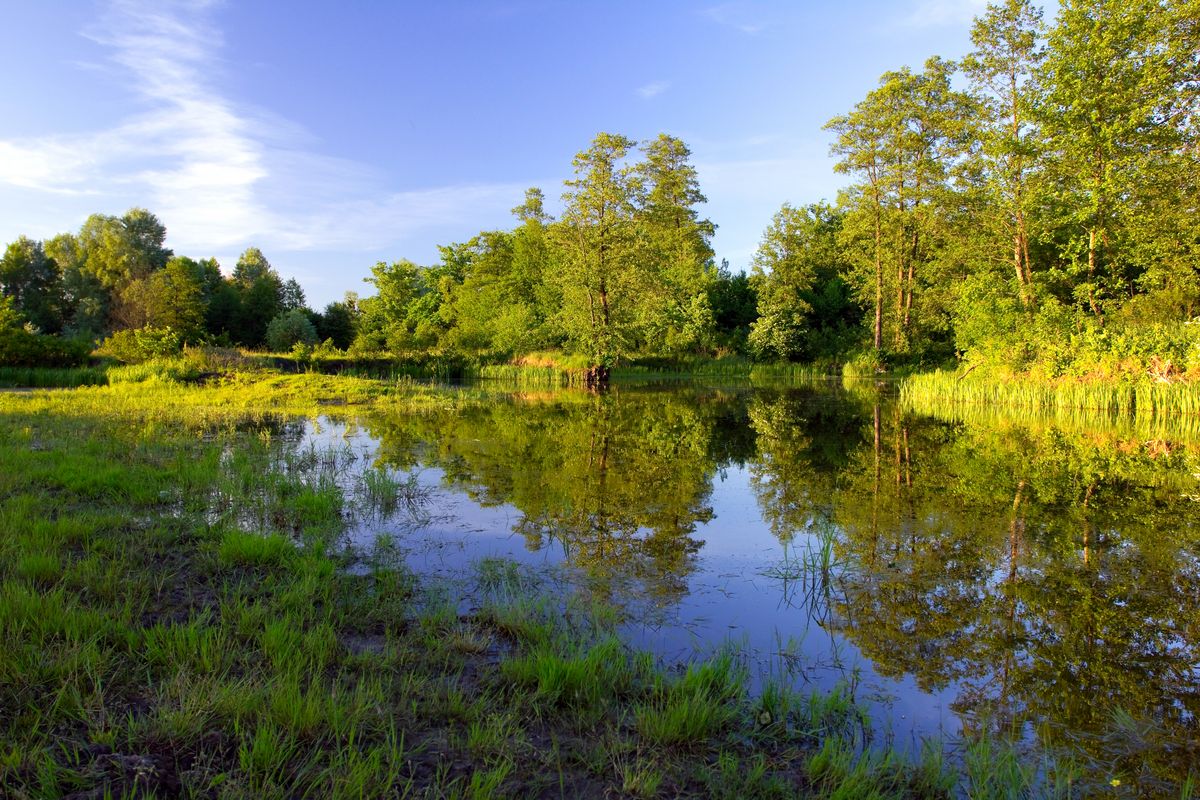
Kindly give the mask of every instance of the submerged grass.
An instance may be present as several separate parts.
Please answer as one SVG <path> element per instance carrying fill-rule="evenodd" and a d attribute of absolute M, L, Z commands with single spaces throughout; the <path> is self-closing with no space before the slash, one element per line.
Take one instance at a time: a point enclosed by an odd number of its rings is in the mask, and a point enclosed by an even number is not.
<path fill-rule="evenodd" d="M 1003 769 L 1002 744 L 972 756 L 970 773 L 958 781 L 934 749 L 915 759 L 863 744 L 855 703 L 845 694 L 798 696 L 780 685 L 751 698 L 739 659 L 728 653 L 678 669 L 665 668 L 622 644 L 610 616 L 551 593 L 536 577 L 510 562 L 489 559 L 478 566 L 479 609 L 466 615 L 445 587 L 422 583 L 406 570 L 395 543 L 384 537 L 366 552 L 349 551 L 337 537 L 359 498 L 380 508 L 407 501 L 399 478 L 367 469 L 354 487 L 344 485 L 345 453 L 281 449 L 281 419 L 351 404 L 418 412 L 468 402 L 472 395 L 352 378 L 269 376 L 220 379 L 202 387 L 152 381 L 63 392 L 0 396 L 0 738 L 0 794 L 6 797 L 461 797 L 542 796 L 737 797 L 948 797 L 982 787 L 1031 795 L 1026 773 Z"/>

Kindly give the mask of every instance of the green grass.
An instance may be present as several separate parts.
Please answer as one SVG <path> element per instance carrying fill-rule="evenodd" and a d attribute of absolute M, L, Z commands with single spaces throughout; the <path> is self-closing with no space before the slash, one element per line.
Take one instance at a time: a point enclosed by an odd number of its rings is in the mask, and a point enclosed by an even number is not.
<path fill-rule="evenodd" d="M 103 367 L 54 368 L 46 367 L 19 367 L 5 366 L 0 368 L 0 388 L 20 387 L 25 388 L 74 388 L 83 386 L 104 385 L 108 383 L 107 369 Z"/>
<path fill-rule="evenodd" d="M 1067 378 L 1050 381 L 1019 377 L 1003 380 L 941 371 L 914 375 L 903 380 L 900 391 L 902 403 L 917 410 L 961 406 L 1002 406 L 1027 410 L 1079 410 L 1145 418 L 1200 415 L 1200 384 L 1190 383 L 1087 381 Z"/>
<path fill-rule="evenodd" d="M 383 536 L 370 548 L 347 549 L 339 536 L 363 499 L 381 508 L 406 485 L 395 475 L 350 468 L 341 449 L 298 451 L 279 435 L 286 418 L 357 408 L 397 414 L 455 409 L 480 396 L 355 378 L 226 375 L 199 386 L 160 379 L 67 391 L 0 395 L 0 752 L 0 792 L 6 797 L 359 797 L 637 796 L 642 797 L 949 797 L 972 781 L 1029 782 L 1009 768 L 1013 758 L 1000 743 L 979 751 L 955 788 L 938 748 L 912 760 L 862 743 L 860 710 L 845 693 L 801 697 L 781 685 L 752 697 L 740 661 L 729 652 L 678 667 L 658 664 L 620 641 L 611 612 L 559 594 L 530 571 L 502 559 L 479 562 L 472 612 L 451 587 L 413 577 L 396 542 Z"/>

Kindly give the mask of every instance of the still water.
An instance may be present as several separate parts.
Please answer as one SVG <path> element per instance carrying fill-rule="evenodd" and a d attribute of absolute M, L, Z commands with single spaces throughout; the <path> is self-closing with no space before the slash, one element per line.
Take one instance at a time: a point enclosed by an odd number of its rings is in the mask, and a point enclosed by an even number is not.
<path fill-rule="evenodd" d="M 351 535 L 365 545 L 381 533 L 392 535 L 416 571 L 469 585 L 474 565 L 487 556 L 515 559 L 545 574 L 562 588 L 618 607 L 630 644 L 674 663 L 733 645 L 744 655 L 754 680 L 785 679 L 799 690 L 848 690 L 871 714 L 873 736 L 908 750 L 929 736 L 949 741 L 984 730 L 1015 738 L 1038 752 L 1070 757 L 1086 769 L 1177 783 L 1200 759 L 1200 436 L 1185 426 L 1149 428 L 1117 420 L 1009 418 L 993 413 L 917 412 L 873 388 L 851 391 L 834 385 L 788 389 L 618 388 L 600 396 L 583 392 L 502 393 L 428 412 L 311 421 L 295 447 L 345 447 L 362 468 L 409 475 L 425 490 L 420 513 L 358 520 Z"/>

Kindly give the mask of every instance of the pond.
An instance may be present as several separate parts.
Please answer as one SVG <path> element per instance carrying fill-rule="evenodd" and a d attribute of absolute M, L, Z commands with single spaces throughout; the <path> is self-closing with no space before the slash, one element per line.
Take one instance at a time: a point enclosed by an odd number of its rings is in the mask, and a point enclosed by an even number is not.
<path fill-rule="evenodd" d="M 848 692 L 871 714 L 870 735 L 904 750 L 987 730 L 1022 741 L 1033 755 L 1071 758 L 1084 768 L 1179 783 L 1200 756 L 1200 437 L 1186 425 L 1152 425 L 1082 416 L 1051 419 L 909 408 L 878 386 L 847 390 L 838 384 L 776 389 L 628 386 L 597 395 L 579 391 L 503 393 L 440 411 L 310 421 L 291 447 L 345 449 L 361 469 L 386 470 L 421 487 L 422 512 L 359 518 L 350 534 L 361 543 L 391 534 L 416 571 L 455 580 L 489 557 L 511 558 L 547 575 L 563 589 L 618 608 L 629 643 L 672 663 L 736 647 L 755 681 L 784 680 L 801 689 Z"/>

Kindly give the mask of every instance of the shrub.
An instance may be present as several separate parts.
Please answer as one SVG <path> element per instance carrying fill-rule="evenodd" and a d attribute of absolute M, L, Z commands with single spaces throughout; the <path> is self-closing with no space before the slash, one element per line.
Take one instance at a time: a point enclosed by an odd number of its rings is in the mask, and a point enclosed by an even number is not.
<path fill-rule="evenodd" d="M 78 366 L 87 362 L 90 352 L 90 345 L 84 341 L 60 338 L 56 336 L 35 333 L 21 328 L 0 328 L 0 366 L 20 366 L 31 367 L 36 366 L 59 367 Z"/>
<path fill-rule="evenodd" d="M 140 329 L 130 329 L 115 332 L 102 343 L 98 351 L 101 355 L 105 355 L 127 364 L 135 364 L 150 360 L 178 355 L 182 352 L 183 344 L 182 337 L 169 327 L 159 328 L 148 326 Z"/>
<path fill-rule="evenodd" d="M 278 315 L 269 323 L 266 333 L 266 343 L 270 350 L 277 353 L 290 351 L 295 345 L 300 344 L 312 346 L 318 342 L 315 328 L 308 316 L 303 310 L 295 309 Z"/>

